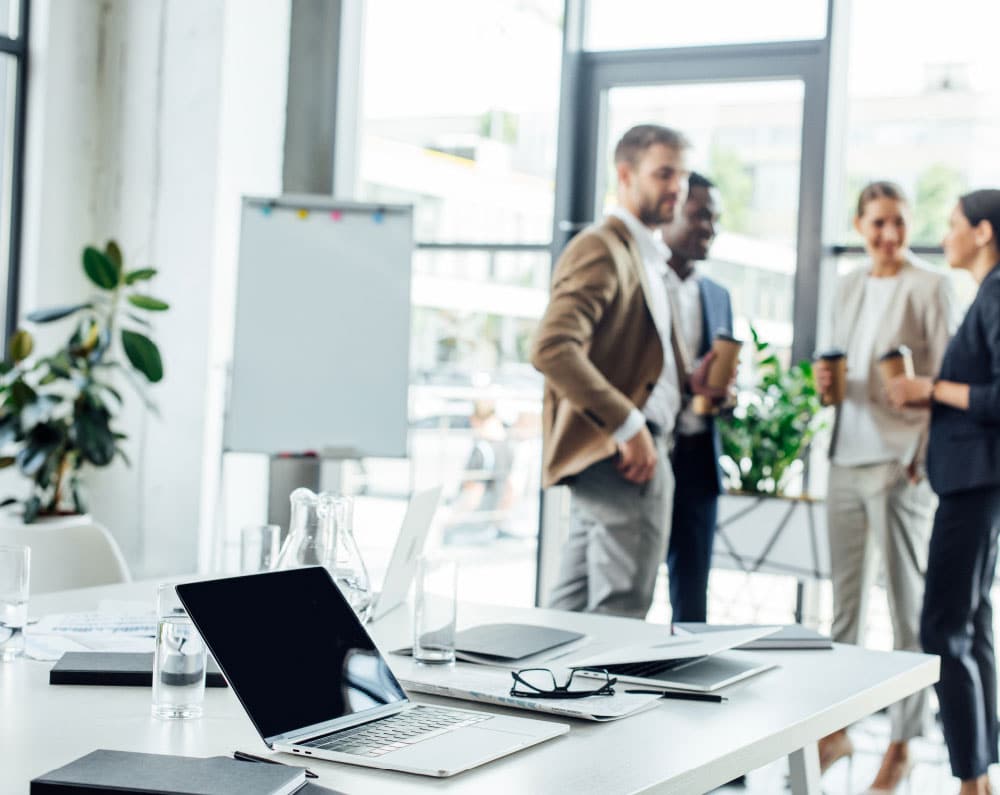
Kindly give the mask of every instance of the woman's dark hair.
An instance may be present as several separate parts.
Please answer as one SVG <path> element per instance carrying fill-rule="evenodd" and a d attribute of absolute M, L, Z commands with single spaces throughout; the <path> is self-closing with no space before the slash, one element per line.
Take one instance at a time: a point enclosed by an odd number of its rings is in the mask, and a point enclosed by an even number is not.
<path fill-rule="evenodd" d="M 959 202 L 962 212 L 973 227 L 985 220 L 989 222 L 992 228 L 994 245 L 1000 248 L 1000 189 L 984 189 L 968 193 L 960 197 Z"/>
<path fill-rule="evenodd" d="M 860 193 L 857 206 L 856 217 L 861 218 L 868 203 L 880 198 L 886 198 L 900 202 L 904 204 L 908 204 L 906 197 L 902 190 L 897 184 L 890 181 L 873 181 L 864 187 Z"/>

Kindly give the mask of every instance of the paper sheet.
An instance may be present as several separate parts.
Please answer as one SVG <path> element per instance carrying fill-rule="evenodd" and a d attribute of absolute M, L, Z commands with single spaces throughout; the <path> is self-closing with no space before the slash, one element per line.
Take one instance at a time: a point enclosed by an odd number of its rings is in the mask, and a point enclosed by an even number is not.
<path fill-rule="evenodd" d="M 156 627 L 156 614 L 147 603 L 119 602 L 109 600 L 101 603 L 96 611 L 50 614 L 27 626 L 24 631 L 25 655 L 33 660 L 56 661 L 67 651 L 153 652 Z"/>

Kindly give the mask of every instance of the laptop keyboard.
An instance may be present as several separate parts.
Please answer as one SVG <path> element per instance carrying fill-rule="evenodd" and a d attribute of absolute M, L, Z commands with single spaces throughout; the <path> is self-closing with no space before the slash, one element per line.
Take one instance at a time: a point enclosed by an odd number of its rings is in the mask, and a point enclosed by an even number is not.
<path fill-rule="evenodd" d="M 670 660 L 615 664 L 606 666 L 606 670 L 613 675 L 643 678 L 651 678 L 668 671 L 680 669 L 703 659 L 705 657 L 695 657 L 693 658 L 682 658 Z"/>
<path fill-rule="evenodd" d="M 488 714 L 468 712 L 425 706 L 418 706 L 392 716 L 365 725 L 317 738 L 299 745 L 331 751 L 369 757 L 377 757 L 453 730 L 486 720 L 493 716 Z"/>

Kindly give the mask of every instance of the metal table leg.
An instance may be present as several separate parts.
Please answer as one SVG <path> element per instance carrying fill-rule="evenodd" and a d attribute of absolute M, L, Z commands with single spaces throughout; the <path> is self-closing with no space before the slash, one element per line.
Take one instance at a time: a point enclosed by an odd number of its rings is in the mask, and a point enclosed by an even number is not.
<path fill-rule="evenodd" d="M 789 784 L 791 795 L 820 795 L 821 791 L 818 746 L 815 741 L 788 755 L 789 765 Z"/>

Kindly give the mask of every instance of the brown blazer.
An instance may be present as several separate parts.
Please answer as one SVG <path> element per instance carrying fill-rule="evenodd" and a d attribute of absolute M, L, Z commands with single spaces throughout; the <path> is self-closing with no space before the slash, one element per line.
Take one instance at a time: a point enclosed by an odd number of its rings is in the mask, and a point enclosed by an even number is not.
<path fill-rule="evenodd" d="M 626 420 L 632 408 L 644 406 L 662 371 L 664 354 L 661 341 L 646 298 L 649 285 L 638 248 L 622 220 L 610 217 L 578 234 L 563 251 L 554 270 L 549 304 L 539 325 L 532 349 L 532 363 L 545 377 L 543 416 L 543 486 L 549 487 L 616 453 L 617 447 L 612 435 Z M 619 254 L 617 264 L 612 248 Z"/>

